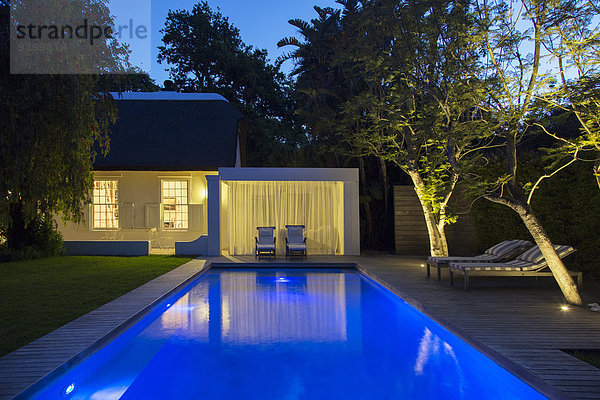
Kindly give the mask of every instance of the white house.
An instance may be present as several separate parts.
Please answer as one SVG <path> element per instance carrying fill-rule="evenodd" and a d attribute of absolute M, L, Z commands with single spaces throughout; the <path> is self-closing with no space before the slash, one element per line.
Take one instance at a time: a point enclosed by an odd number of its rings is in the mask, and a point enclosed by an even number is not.
<path fill-rule="evenodd" d="M 356 169 L 241 168 L 244 162 L 245 124 L 243 115 L 218 94 L 185 94 L 169 92 L 151 93 L 127 93 L 120 96 L 114 94 L 120 117 L 111 132 L 110 151 L 106 157 L 96 156 L 92 203 L 84 211 L 85 223 L 60 225 L 67 254 L 101 254 L 130 255 L 147 254 L 151 247 L 174 248 L 178 254 L 218 255 L 223 254 L 240 255 L 253 253 L 257 226 L 276 226 L 278 254 L 283 254 L 286 224 L 304 224 L 309 254 L 359 254 L 358 173 Z"/>

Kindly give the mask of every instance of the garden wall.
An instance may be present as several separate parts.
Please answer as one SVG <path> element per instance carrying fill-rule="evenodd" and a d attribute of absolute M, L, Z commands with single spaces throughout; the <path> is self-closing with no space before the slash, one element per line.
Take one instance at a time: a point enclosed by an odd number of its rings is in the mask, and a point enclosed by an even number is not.
<path fill-rule="evenodd" d="M 399 255 L 429 255 L 429 239 L 421 205 L 415 192 L 413 186 L 394 186 L 394 213 L 395 253 Z M 447 238 L 451 254 L 462 255 L 472 255 L 476 253 L 479 247 L 476 227 L 470 214 L 460 216 L 458 222 L 447 227 Z M 457 199 L 453 202 L 458 203 L 465 200 L 457 193 Z"/>

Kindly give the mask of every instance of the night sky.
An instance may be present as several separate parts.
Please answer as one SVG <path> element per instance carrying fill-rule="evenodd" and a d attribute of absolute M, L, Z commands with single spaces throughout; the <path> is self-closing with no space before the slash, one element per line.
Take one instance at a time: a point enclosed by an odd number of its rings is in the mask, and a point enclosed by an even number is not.
<path fill-rule="evenodd" d="M 296 18 L 308 21 L 317 16 L 312 6 L 317 5 L 321 7 L 338 6 L 333 0 L 208 0 L 210 7 L 214 10 L 218 7 L 223 15 L 229 18 L 230 23 L 239 29 L 244 42 L 257 48 L 266 49 L 269 55 L 269 59 L 273 61 L 281 54 L 289 49 L 278 49 L 276 43 L 284 37 L 296 35 L 296 28 L 288 24 L 288 20 Z M 168 74 L 165 70 L 165 65 L 156 62 L 158 52 L 157 47 L 162 44 L 162 35 L 160 31 L 163 27 L 169 9 L 183 9 L 190 10 L 199 0 L 152 0 L 152 67 L 149 75 L 160 85 L 168 78 Z M 287 73 L 291 69 L 292 63 L 287 61 L 282 68 Z"/>

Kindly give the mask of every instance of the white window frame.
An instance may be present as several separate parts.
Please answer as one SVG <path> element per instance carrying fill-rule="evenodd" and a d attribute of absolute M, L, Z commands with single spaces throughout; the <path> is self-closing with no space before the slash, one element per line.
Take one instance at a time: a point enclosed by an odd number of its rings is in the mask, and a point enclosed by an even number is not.
<path fill-rule="evenodd" d="M 94 179 L 92 193 L 92 205 L 91 209 L 92 213 L 92 229 L 98 231 L 112 231 L 120 229 L 119 191 L 120 183 L 119 179 L 109 178 L 104 179 Z M 97 202 L 98 196 L 96 196 L 96 182 L 114 182 L 116 185 L 116 191 L 115 202 Z M 102 219 L 95 216 L 101 215 L 103 211 L 97 211 L 97 207 L 103 206 L 104 207 L 114 205 L 113 213 L 115 214 L 113 218 L 116 224 L 112 226 L 108 226 L 108 218 Z M 104 220 L 104 225 L 99 223 Z"/>
<path fill-rule="evenodd" d="M 190 222 L 190 180 L 188 179 L 175 178 L 171 179 L 167 178 L 160 179 L 160 198 L 161 202 L 160 219 L 160 229 L 170 231 L 188 231 Z M 165 189 L 164 184 L 169 182 L 178 183 L 185 182 L 185 202 L 178 203 L 177 200 L 178 195 L 175 193 L 175 198 L 168 196 L 170 197 L 165 198 Z M 185 217 L 178 221 L 177 219 L 169 218 L 169 221 L 165 219 L 165 212 L 174 211 L 175 215 L 178 214 L 177 210 L 180 206 L 183 210 L 178 212 Z M 173 210 L 166 210 L 166 207 L 173 207 Z M 176 186 L 173 190 L 177 190 Z M 169 198 L 169 202 L 165 200 Z"/>

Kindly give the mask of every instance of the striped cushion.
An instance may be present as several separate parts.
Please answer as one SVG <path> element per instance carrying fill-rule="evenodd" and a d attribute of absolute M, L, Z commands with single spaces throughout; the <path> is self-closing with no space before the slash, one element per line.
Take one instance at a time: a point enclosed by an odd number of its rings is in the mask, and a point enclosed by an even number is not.
<path fill-rule="evenodd" d="M 521 267 L 506 264 L 494 263 L 490 263 L 486 264 L 480 264 L 469 266 L 465 265 L 461 265 L 460 268 L 461 270 L 476 271 L 522 271 Z"/>
<path fill-rule="evenodd" d="M 482 254 L 472 257 L 463 257 L 459 256 L 447 257 L 429 257 L 428 260 L 439 262 L 450 262 L 454 261 L 473 262 L 491 260 L 495 260 L 496 256 L 489 254 Z"/>
<path fill-rule="evenodd" d="M 524 240 L 506 240 L 486 250 L 485 253 L 474 257 L 429 257 L 428 260 L 440 263 L 457 262 L 467 262 L 490 261 L 488 262 L 501 261 L 517 254 L 524 249 L 533 245 L 531 242 Z"/>
<path fill-rule="evenodd" d="M 541 251 L 538 246 L 535 246 L 530 249 L 526 251 L 518 257 L 516 258 L 519 260 L 525 261 L 530 263 L 535 264 L 541 261 L 543 258 Z"/>
<path fill-rule="evenodd" d="M 523 267 L 527 267 L 532 264 L 522 261 L 518 260 L 512 260 L 504 263 L 470 263 L 466 264 L 458 263 L 451 263 L 450 266 L 463 270 L 476 271 L 519 271 L 523 270 Z"/>
<path fill-rule="evenodd" d="M 486 254 L 495 255 L 495 252 L 504 247 L 506 244 L 511 242 L 510 240 L 506 240 L 493 246 L 485 251 Z"/>
<path fill-rule="evenodd" d="M 537 264 L 545 261 L 541 251 L 538 246 L 535 246 L 530 249 L 526 251 L 516 259 L 526 261 L 533 264 Z M 559 257 L 562 258 L 575 250 L 570 246 L 564 245 L 553 245 Z"/>
<path fill-rule="evenodd" d="M 522 249 L 533 246 L 531 242 L 524 240 L 506 240 L 492 247 L 484 252 L 487 254 L 491 254 L 501 258 L 507 257 L 511 254 L 516 254 Z"/>
<path fill-rule="evenodd" d="M 474 271 L 532 271 L 544 268 L 547 264 L 538 246 L 534 246 L 532 249 L 528 250 L 514 260 L 509 261 L 502 263 L 471 263 L 463 264 L 458 262 L 450 263 L 450 266 L 463 270 Z M 561 259 L 575 250 L 571 246 L 561 245 L 554 245 L 555 249 Z M 530 260 L 537 260 L 534 262 Z"/>

